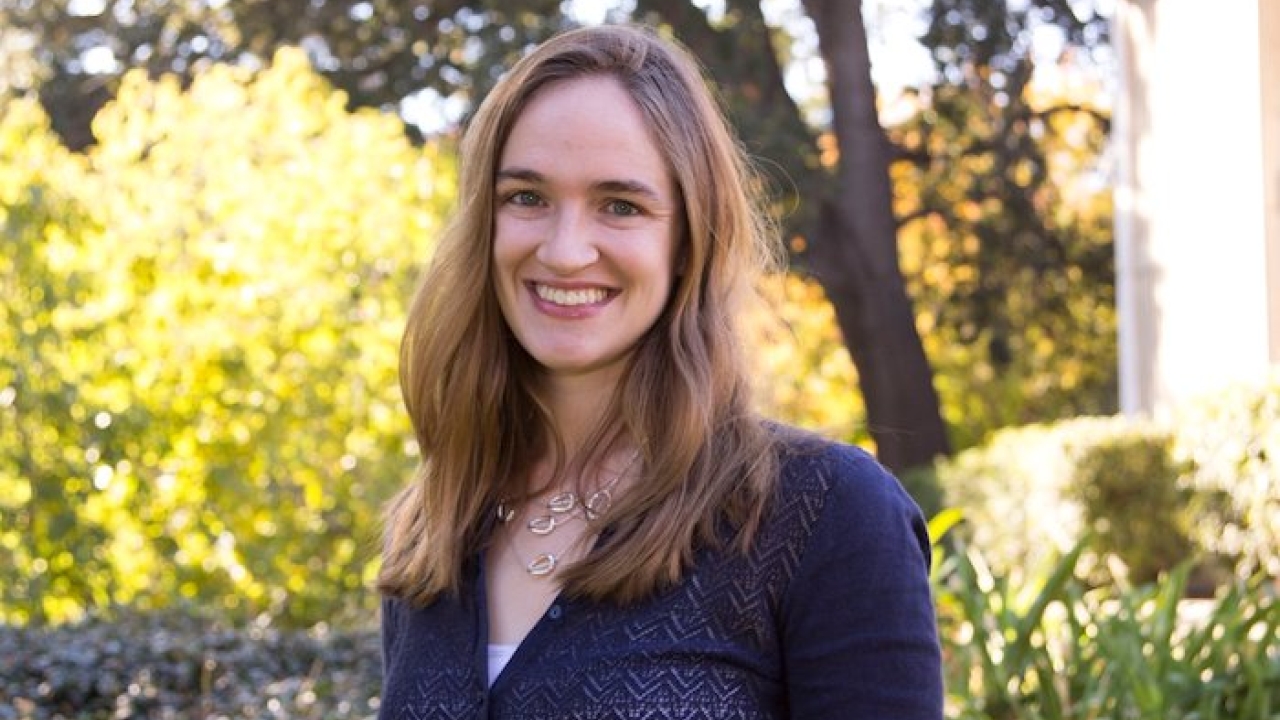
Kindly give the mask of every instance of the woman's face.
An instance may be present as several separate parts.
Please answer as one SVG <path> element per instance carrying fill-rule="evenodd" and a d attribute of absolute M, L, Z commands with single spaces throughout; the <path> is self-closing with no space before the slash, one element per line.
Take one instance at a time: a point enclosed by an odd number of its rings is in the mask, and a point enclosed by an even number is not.
<path fill-rule="evenodd" d="M 500 155 L 495 187 L 496 210 L 493 271 L 500 307 L 509 326 L 526 351 L 553 377 L 583 376 L 600 380 L 603 391 L 616 382 L 627 356 L 660 315 L 671 293 L 682 212 L 675 180 L 633 101 L 614 77 L 601 75 L 559 81 L 537 91 L 520 114 Z"/>

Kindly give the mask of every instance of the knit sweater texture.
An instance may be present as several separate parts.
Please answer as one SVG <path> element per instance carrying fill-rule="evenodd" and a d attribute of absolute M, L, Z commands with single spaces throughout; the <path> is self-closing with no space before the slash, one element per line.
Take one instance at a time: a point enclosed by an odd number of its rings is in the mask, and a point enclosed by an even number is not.
<path fill-rule="evenodd" d="M 928 575 L 930 548 L 922 513 L 896 480 L 867 453 L 848 445 L 792 437 L 784 442 L 778 490 L 749 554 L 729 548 L 703 550 L 680 582 L 638 604 L 625 606 L 559 597 L 547 609 L 490 688 L 487 676 L 487 616 L 482 561 L 470 562 L 460 594 L 441 596 L 422 609 L 388 596 L 382 606 L 384 684 L 379 719 L 624 720 L 939 720 L 942 716 L 941 660 Z"/>

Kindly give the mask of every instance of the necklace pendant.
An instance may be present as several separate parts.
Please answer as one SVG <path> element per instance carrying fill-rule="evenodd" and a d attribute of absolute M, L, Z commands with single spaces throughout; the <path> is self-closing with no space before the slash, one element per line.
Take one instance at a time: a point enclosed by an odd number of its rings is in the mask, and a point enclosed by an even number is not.
<path fill-rule="evenodd" d="M 583 505 L 584 515 L 588 521 L 594 521 L 607 512 L 611 504 L 611 493 L 606 489 L 595 491 L 591 494 Z"/>
<path fill-rule="evenodd" d="M 533 534 L 543 536 L 551 534 L 556 528 L 558 524 L 556 518 L 551 515 L 545 515 L 532 518 L 527 522 L 527 527 Z"/>
<path fill-rule="evenodd" d="M 504 500 L 497 503 L 496 513 L 498 521 L 503 524 L 511 522 L 515 518 L 516 512 L 514 507 L 512 507 Z"/>
<path fill-rule="evenodd" d="M 531 561 L 527 564 L 526 569 L 529 574 L 536 577 L 541 577 L 551 574 L 555 569 L 559 560 L 554 554 L 548 553 L 540 553 Z"/>
<path fill-rule="evenodd" d="M 565 491 L 554 495 L 546 501 L 546 506 L 549 511 L 554 514 L 564 514 L 570 512 L 574 509 L 578 502 L 576 494 L 571 491 Z"/>

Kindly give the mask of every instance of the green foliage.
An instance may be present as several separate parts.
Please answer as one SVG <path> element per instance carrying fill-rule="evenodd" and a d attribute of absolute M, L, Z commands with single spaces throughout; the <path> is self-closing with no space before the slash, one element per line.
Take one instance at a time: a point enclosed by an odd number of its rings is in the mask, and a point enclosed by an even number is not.
<path fill-rule="evenodd" d="M 1174 451 L 1176 460 L 1190 464 L 1190 471 L 1183 479 L 1200 501 L 1194 535 L 1198 544 L 1209 551 L 1234 559 L 1244 575 L 1260 569 L 1273 577 L 1280 577 L 1280 376 L 1274 376 L 1261 384 L 1239 384 L 1187 406 L 1178 417 Z"/>
<path fill-rule="evenodd" d="M 962 510 L 969 521 L 959 533 L 983 552 L 995 573 L 1019 580 L 1075 547 L 1087 532 L 1098 536 L 1081 563 L 1095 581 L 1104 582 L 1118 574 L 1135 582 L 1147 582 L 1197 553 L 1190 540 L 1191 504 L 1178 464 L 1171 458 L 1169 432 L 1144 421 L 1120 417 L 1104 418 L 1078 418 L 1058 423 L 1005 429 L 996 433 L 987 444 L 939 462 L 934 469 L 948 504 Z"/>
<path fill-rule="evenodd" d="M 1086 524 L 1097 536 L 1097 550 L 1120 557 L 1127 569 L 1129 580 L 1136 583 L 1150 583 L 1193 555 L 1193 545 L 1190 538 L 1191 517 L 1188 512 L 1192 494 L 1179 483 L 1183 471 L 1172 458 L 1172 441 L 1167 432 L 1139 426 L 1123 430 L 1080 451 L 1075 459 L 1075 473 L 1067 495 L 1081 504 Z"/>
<path fill-rule="evenodd" d="M 969 720 L 1065 720 L 1110 718 L 1270 720 L 1280 714 L 1280 602 L 1261 578 L 1231 584 L 1211 600 L 1188 600 L 1185 595 L 1189 566 L 1184 564 L 1157 584 L 1095 588 L 1077 571 L 1086 544 L 1077 545 L 1029 583 L 1016 583 L 991 572 L 978 550 L 962 542 L 954 553 L 942 553 L 936 588 L 948 691 L 948 717 Z"/>
<path fill-rule="evenodd" d="M 1100 558 L 1088 553 L 1083 562 L 1097 580 L 1115 573 L 1109 558 L 1122 560 L 1132 581 L 1150 580 L 1190 557 L 1200 563 L 1195 581 L 1213 582 L 1224 561 L 1242 578 L 1260 572 L 1280 578 L 1280 402 L 1280 382 L 1274 379 L 1264 384 L 1243 384 L 1186 404 L 1177 415 L 1159 423 L 1132 417 L 1086 418 L 1000 431 L 985 445 L 940 462 L 934 470 L 949 505 L 962 509 L 969 520 L 963 534 L 985 554 L 998 573 L 1017 573 L 1042 564 L 1052 554 L 1066 552 L 1089 529 L 1097 533 Z"/>
<path fill-rule="evenodd" d="M 7 306 L 2 341 L 16 350 L 0 358 L 0 407 L 8 440 L 0 451 L 0 546 L 15 562 L 0 564 L 0 621 L 61 620 L 112 602 L 161 607 L 179 598 L 204 601 L 234 614 L 271 613 L 286 620 L 311 621 L 370 602 L 366 586 L 377 556 L 377 509 L 414 464 L 398 393 L 396 355 L 405 304 L 450 190 L 451 167 L 435 149 L 413 149 L 396 118 L 370 111 L 347 113 L 345 99 L 316 78 L 299 52 L 283 52 L 259 75 L 221 66 L 199 76 L 186 92 L 171 78 L 153 82 L 140 73 L 125 77 L 118 100 L 94 121 L 99 143 L 81 166 L 62 155 L 50 135 L 27 104 L 8 102 L 0 167 L 25 173 L 3 197 L 7 243 L 16 249 L 0 280 L 21 301 Z"/>
<path fill-rule="evenodd" d="M 952 458 L 940 461 L 934 469 L 949 506 L 961 509 L 967 521 L 961 534 L 982 552 L 997 574 L 1021 577 L 1022 573 L 1045 566 L 1051 559 L 1069 551 L 1079 540 L 1084 526 L 1079 505 L 1068 498 L 1074 470 L 1068 445 L 1087 445 L 1090 438 L 1105 438 L 1124 421 L 1101 418 L 1082 418 L 1051 425 L 1036 425 L 1002 430 L 994 434 L 986 445 L 961 452 Z"/>
<path fill-rule="evenodd" d="M 5 250 L 0 256 L 0 347 L 6 348 L 0 355 L 0 602 L 0 620 L 5 619 L 4 605 L 41 595 L 54 585 L 65 595 L 86 596 L 89 582 L 76 570 L 106 538 L 99 532 L 75 527 L 79 487 L 62 479 L 72 477 L 82 461 L 77 452 L 96 430 L 78 402 L 77 376 L 68 358 L 69 347 L 94 343 L 100 334 L 71 323 L 67 312 L 88 302 L 95 277 L 84 269 L 72 267 L 72 258 L 79 249 L 82 235 L 96 229 L 86 209 L 70 191 L 82 178 L 83 164 L 58 144 L 37 104 L 24 99 L 0 96 L 0 212 Z M 72 535 L 84 540 L 66 547 L 43 539 Z"/>
<path fill-rule="evenodd" d="M 766 415 L 819 432 L 824 435 L 872 449 L 873 442 L 867 429 L 865 411 L 858 389 L 857 371 L 842 340 L 832 307 L 818 282 L 795 272 L 765 278 L 760 291 L 770 303 L 768 308 L 761 307 L 747 317 L 748 341 L 757 378 L 757 406 Z M 900 479 L 911 496 L 929 516 L 942 509 L 944 501 L 932 466 L 922 466 L 901 474 Z"/>
<path fill-rule="evenodd" d="M 1112 413 L 1116 411 L 1116 330 L 1111 189 L 1102 179 L 1107 171 L 1102 165 L 1109 127 L 1105 86 L 1084 62 L 1037 68 L 1026 35 L 1054 23 L 1078 43 L 1095 36 L 1106 23 L 1095 14 L 1079 15 L 1042 0 L 1019 4 L 958 0 L 934 0 L 923 44 L 931 48 L 940 79 L 931 86 L 899 102 L 917 110 L 906 120 L 886 129 L 903 151 L 893 169 L 896 186 L 895 211 L 903 221 L 899 234 L 902 263 L 954 446 L 961 449 L 983 442 L 995 429 L 1078 416 Z"/>
<path fill-rule="evenodd" d="M 945 494 L 938 480 L 935 466 L 926 465 L 908 469 L 898 474 L 899 480 L 927 517 L 932 517 L 942 512 L 945 508 Z"/>
<path fill-rule="evenodd" d="M 757 308 L 747 318 L 748 344 L 757 377 L 757 405 L 763 413 L 851 443 L 867 445 L 871 442 L 865 426 L 865 410 L 858 390 L 857 373 L 837 326 L 833 308 L 817 282 L 794 273 L 765 277 L 760 292 L 770 306 Z"/>
<path fill-rule="evenodd" d="M 425 0 L 320 0 L 287 4 L 272 0 L 179 3 L 118 0 L 86 3 L 75 0 L 0 0 L 0 27 L 14 32 L 17 47 L 27 41 L 40 50 L 20 67 L 11 62 L 5 79 L 28 91 L 38 90 L 60 134 L 77 150 L 93 143 L 87 125 L 97 107 L 116 96 L 129 68 L 145 69 L 152 75 L 177 75 L 187 81 L 218 64 L 256 67 L 283 47 L 310 47 L 318 72 L 342 91 L 351 107 L 390 108 L 427 87 L 434 96 L 470 104 L 485 93 L 520 52 L 568 24 L 557 0 L 524 0 L 517 4 L 487 0 L 442 3 Z M 98 50 L 97 67 L 85 68 L 86 48 Z"/>
<path fill-rule="evenodd" d="M 190 606 L 140 612 L 122 607 L 108 617 L 95 613 L 75 622 L 54 626 L 0 626 L 0 716 L 10 720 L 107 720 L 125 718 L 135 720 L 235 718 L 239 720 L 371 720 L 376 716 L 381 675 L 378 628 L 335 629 L 323 623 L 307 629 L 285 629 L 257 622 L 231 627 L 225 619 Z"/>

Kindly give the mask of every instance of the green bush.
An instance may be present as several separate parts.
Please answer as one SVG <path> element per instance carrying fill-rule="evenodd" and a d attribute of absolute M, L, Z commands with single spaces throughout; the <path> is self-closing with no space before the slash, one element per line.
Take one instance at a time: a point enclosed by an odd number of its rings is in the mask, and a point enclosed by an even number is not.
<path fill-rule="evenodd" d="M 337 630 L 322 624 L 307 630 L 283 630 L 260 622 L 235 628 L 190 606 L 142 613 L 126 609 L 104 612 L 100 609 L 75 622 L 55 627 L 0 627 L 0 720 L 114 719 L 203 719 L 212 718 L 318 720 L 372 720 L 377 713 L 381 674 L 377 628 Z"/>
<path fill-rule="evenodd" d="M 1172 439 L 1167 432 L 1136 423 L 1077 451 L 1068 496 L 1081 504 L 1086 525 L 1097 535 L 1096 547 L 1099 552 L 1117 557 L 1123 562 L 1129 581 L 1140 583 L 1151 582 L 1192 556 L 1194 549 L 1190 534 L 1189 502 L 1191 493 L 1180 481 L 1184 468 L 1172 458 Z"/>
<path fill-rule="evenodd" d="M 904 488 L 920 507 L 924 513 L 926 517 L 932 517 L 943 511 L 946 505 L 946 499 L 938 479 L 936 467 L 927 465 L 909 469 L 898 474 Z"/>
<path fill-rule="evenodd" d="M 1073 419 L 1049 425 L 1037 425 L 1000 430 L 988 444 L 939 462 L 933 470 L 948 505 L 962 510 L 968 521 L 960 534 L 981 550 L 997 575 L 1030 572 L 1073 547 L 1088 529 L 1099 535 L 1093 551 L 1080 560 L 1096 581 L 1115 574 L 1113 560 L 1119 559 L 1134 582 L 1148 581 L 1190 557 L 1202 562 L 1196 583 L 1221 581 L 1219 567 L 1233 567 L 1240 578 L 1260 572 L 1280 578 L 1280 378 L 1261 385 L 1241 385 L 1185 405 L 1179 412 L 1159 422 L 1127 416 Z"/>
<path fill-rule="evenodd" d="M 62 149 L 35 102 L 0 97 L 0 226 L 8 243 L 0 261 L 0 545 L 0 623 L 61 622 L 115 603 L 149 609 L 187 600 L 251 619 L 262 612 L 301 624 L 372 607 L 368 583 L 376 568 L 380 506 L 410 473 L 416 460 L 397 385 L 397 350 L 406 304 L 452 191 L 452 162 L 435 147 L 413 147 L 397 117 L 372 111 L 348 112 L 346 99 L 312 72 L 303 53 L 289 50 L 260 72 L 215 65 L 183 88 L 173 79 L 130 73 L 114 101 L 95 116 L 96 145 L 83 156 Z"/>
<path fill-rule="evenodd" d="M 1173 450 L 1175 458 L 1190 467 L 1183 480 L 1196 496 L 1198 520 L 1192 529 L 1194 542 L 1207 551 L 1232 559 L 1243 576 L 1259 570 L 1280 579 L 1280 374 L 1261 384 L 1240 384 L 1187 406 L 1176 418 L 1177 428 Z"/>
<path fill-rule="evenodd" d="M 1079 503 L 1069 497 L 1075 471 L 1074 452 L 1112 435 L 1124 426 L 1124 420 L 1113 418 L 1080 418 L 1049 425 L 1035 425 L 1001 430 L 986 444 L 939 462 L 936 468 L 938 482 L 949 506 L 959 508 L 967 519 L 959 533 L 975 547 L 980 547 L 997 574 L 1016 576 L 1043 567 L 1078 543 L 1086 523 Z"/>

